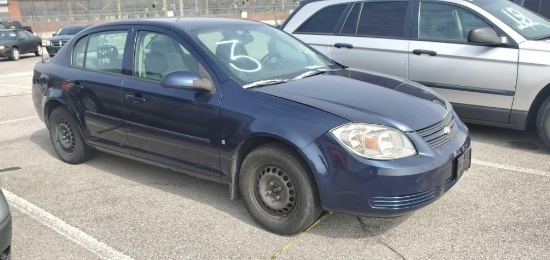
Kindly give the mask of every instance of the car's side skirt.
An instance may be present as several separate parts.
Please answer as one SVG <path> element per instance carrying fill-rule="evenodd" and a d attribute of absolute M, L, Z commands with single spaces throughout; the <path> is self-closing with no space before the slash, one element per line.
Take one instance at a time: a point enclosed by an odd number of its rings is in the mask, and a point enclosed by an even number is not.
<path fill-rule="evenodd" d="M 223 181 L 221 177 L 215 177 L 199 173 L 186 169 L 153 161 L 142 158 L 137 157 L 127 154 L 104 148 L 96 146 L 93 146 L 93 148 L 99 151 L 118 156 L 122 157 L 150 165 L 157 167 L 171 170 L 176 172 L 180 172 L 188 175 L 202 179 L 219 183 L 230 184 Z"/>

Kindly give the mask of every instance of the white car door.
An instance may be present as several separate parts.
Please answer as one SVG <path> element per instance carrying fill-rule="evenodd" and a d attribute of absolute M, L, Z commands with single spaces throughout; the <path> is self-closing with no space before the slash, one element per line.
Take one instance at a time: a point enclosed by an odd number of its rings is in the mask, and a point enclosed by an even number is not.
<path fill-rule="evenodd" d="M 413 25 L 413 31 L 409 48 L 409 79 L 431 87 L 450 101 L 461 118 L 466 119 L 508 123 L 515 92 L 518 67 L 519 50 L 517 46 L 482 46 L 468 43 L 468 34 L 471 29 L 486 27 L 496 28 L 472 10 L 451 3 L 424 1 L 420 1 L 418 7 L 417 18 Z"/>
<path fill-rule="evenodd" d="M 410 31 L 407 13 L 412 9 L 412 1 L 376 1 L 358 2 L 354 4 L 346 18 L 340 31 L 338 31 L 331 38 L 329 44 L 329 55 L 332 59 L 349 67 L 370 70 L 390 74 L 404 78 L 408 78 L 408 34 Z"/>
<path fill-rule="evenodd" d="M 323 2 L 322 2 L 305 5 L 295 16 L 283 29 L 285 31 L 291 34 L 317 50 L 328 56 L 328 45 L 331 35 L 332 35 L 339 20 L 349 3 L 337 3 L 323 7 L 319 6 L 326 4 Z M 294 21 L 305 21 L 300 24 Z M 312 13 L 311 17 L 305 18 Z"/>

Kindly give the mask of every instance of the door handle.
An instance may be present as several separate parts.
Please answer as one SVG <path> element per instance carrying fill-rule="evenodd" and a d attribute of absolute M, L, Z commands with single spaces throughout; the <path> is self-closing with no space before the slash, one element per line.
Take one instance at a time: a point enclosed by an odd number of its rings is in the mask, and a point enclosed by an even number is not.
<path fill-rule="evenodd" d="M 134 104 L 138 105 L 146 101 L 146 99 L 141 97 L 141 94 L 137 93 L 133 94 L 135 95 L 127 95 L 124 97 L 128 100 L 132 100 Z"/>
<path fill-rule="evenodd" d="M 342 48 L 342 47 L 350 49 L 354 48 L 353 47 L 353 45 L 348 43 L 336 43 L 335 42 L 334 47 L 338 48 Z"/>
<path fill-rule="evenodd" d="M 83 88 L 83 87 L 80 83 L 79 81 L 75 81 L 74 83 L 69 83 L 69 87 L 75 90 L 75 92 L 80 92 Z"/>
<path fill-rule="evenodd" d="M 437 52 L 429 50 L 420 49 L 416 49 L 412 51 L 413 54 L 418 55 L 426 54 L 432 56 L 436 56 L 437 54 Z"/>

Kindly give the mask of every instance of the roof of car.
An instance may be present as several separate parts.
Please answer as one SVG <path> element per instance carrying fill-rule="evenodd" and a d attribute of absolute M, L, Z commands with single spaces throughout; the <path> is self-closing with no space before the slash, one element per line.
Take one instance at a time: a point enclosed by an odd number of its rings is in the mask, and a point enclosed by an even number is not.
<path fill-rule="evenodd" d="M 63 26 L 60 28 L 65 28 L 80 27 L 86 27 L 91 25 L 89 24 L 74 24 L 70 25 Z"/>
<path fill-rule="evenodd" d="M 186 30 L 196 28 L 203 28 L 224 25 L 236 25 L 257 24 L 261 22 L 239 19 L 217 18 L 160 18 L 158 19 L 142 19 L 130 20 L 118 21 L 103 23 L 94 26 L 126 25 L 156 25 L 171 24 L 178 25 L 182 27 Z"/>

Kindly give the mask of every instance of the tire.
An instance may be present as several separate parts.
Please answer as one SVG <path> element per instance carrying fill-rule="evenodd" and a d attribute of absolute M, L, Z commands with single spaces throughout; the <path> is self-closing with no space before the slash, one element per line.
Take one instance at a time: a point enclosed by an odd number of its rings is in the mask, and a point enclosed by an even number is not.
<path fill-rule="evenodd" d="M 14 47 L 12 48 L 12 52 L 10 58 L 10 59 L 14 61 L 19 60 L 20 56 L 20 54 L 18 48 Z"/>
<path fill-rule="evenodd" d="M 42 45 L 39 44 L 37 48 L 37 51 L 33 53 L 37 56 L 42 56 L 43 50 Z"/>
<path fill-rule="evenodd" d="M 536 122 L 537 130 L 539 137 L 548 150 L 549 148 L 550 150 L 550 97 L 548 97 L 542 105 L 538 113 Z"/>
<path fill-rule="evenodd" d="M 60 158 L 62 160 L 70 164 L 76 164 L 81 163 L 89 159 L 92 154 L 91 148 L 85 143 L 79 129 L 78 124 L 74 118 L 65 107 L 58 107 L 50 114 L 49 121 L 50 138 L 56 152 Z"/>
<path fill-rule="evenodd" d="M 239 178 L 240 191 L 246 207 L 254 219 L 264 228 L 272 232 L 283 235 L 290 235 L 298 233 L 306 229 L 320 217 L 322 210 L 315 181 L 308 167 L 297 153 L 285 145 L 277 143 L 271 143 L 259 147 L 252 151 L 245 159 L 242 165 Z"/>

